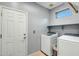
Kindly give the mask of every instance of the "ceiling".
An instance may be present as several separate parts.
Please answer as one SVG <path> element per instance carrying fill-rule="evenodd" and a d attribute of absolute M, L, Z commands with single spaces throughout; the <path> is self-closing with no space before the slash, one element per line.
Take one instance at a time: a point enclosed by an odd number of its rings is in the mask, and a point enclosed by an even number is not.
<path fill-rule="evenodd" d="M 38 4 L 46 8 L 51 9 L 58 6 L 62 4 L 64 2 L 35 2 Z"/>

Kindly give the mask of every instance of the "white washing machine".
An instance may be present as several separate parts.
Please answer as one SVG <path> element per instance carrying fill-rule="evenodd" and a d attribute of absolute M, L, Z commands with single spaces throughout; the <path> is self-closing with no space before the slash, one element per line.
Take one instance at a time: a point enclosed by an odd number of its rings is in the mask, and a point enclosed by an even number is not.
<path fill-rule="evenodd" d="M 56 40 L 58 40 L 57 43 L 58 52 L 58 56 L 79 56 L 79 34 L 70 34 L 68 35 L 63 35 Z"/>
<path fill-rule="evenodd" d="M 52 33 L 52 35 L 43 35 L 45 34 L 41 35 L 41 51 L 42 51 L 46 54 L 50 56 L 54 55 L 53 54 L 53 45 L 54 47 L 57 43 L 57 40 L 56 40 L 58 36 L 58 34 L 56 33 Z"/>

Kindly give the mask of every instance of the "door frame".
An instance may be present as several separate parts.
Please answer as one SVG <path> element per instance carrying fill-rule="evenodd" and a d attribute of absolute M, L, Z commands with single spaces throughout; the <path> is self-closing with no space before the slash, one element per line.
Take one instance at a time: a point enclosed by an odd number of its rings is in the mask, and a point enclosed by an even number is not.
<path fill-rule="evenodd" d="M 27 56 L 28 55 L 28 25 L 30 25 L 28 24 L 29 22 L 28 22 L 28 18 L 29 18 L 29 12 L 24 10 L 20 10 L 15 8 L 12 8 L 12 7 L 7 7 L 8 6 L 0 5 L 1 8 L 1 14 L 4 7 L 5 9 L 14 10 L 15 11 L 21 12 L 24 13 L 26 17 L 27 16 L 26 18 L 27 19 L 27 37 L 26 38 L 27 38 L 27 41 L 25 40 L 26 42 L 25 42 L 25 47 L 26 49 L 25 50 L 26 52 L 25 52 L 25 56 Z M 1 15 L 1 33 L 2 33 L 2 21 L 3 20 Z M 1 45 L 2 45 L 2 39 L 1 39 Z M 2 55 L 2 49 L 1 49 L 1 55 Z M 28 16 L 27 15 L 28 15 Z M 2 47 L 2 46 L 1 47 Z"/>

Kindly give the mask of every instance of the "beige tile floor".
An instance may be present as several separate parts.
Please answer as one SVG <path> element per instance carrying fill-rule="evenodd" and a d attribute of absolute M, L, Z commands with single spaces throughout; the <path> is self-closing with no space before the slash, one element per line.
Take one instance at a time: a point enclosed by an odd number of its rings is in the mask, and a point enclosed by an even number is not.
<path fill-rule="evenodd" d="M 47 56 L 45 54 L 40 51 L 37 51 L 33 53 L 32 52 L 31 56 Z"/>

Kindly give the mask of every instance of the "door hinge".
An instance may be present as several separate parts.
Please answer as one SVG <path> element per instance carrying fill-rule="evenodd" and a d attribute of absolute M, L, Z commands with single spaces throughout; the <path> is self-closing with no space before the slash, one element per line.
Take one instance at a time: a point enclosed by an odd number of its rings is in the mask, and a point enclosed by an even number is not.
<path fill-rule="evenodd" d="M 2 34 L 0 34 L 0 38 L 2 38 Z"/>
<path fill-rule="evenodd" d="M 2 17 L 2 13 L 1 11 L 1 15 Z"/>

